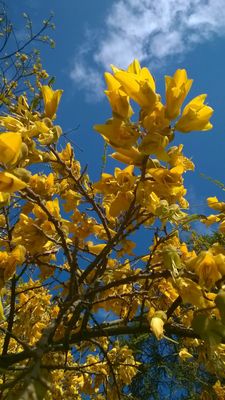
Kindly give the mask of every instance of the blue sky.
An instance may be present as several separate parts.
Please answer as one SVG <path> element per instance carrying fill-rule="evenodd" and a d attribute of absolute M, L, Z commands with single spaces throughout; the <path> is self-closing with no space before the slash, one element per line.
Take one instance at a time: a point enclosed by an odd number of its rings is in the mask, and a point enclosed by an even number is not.
<path fill-rule="evenodd" d="M 148 66 L 156 78 L 158 93 L 164 94 L 164 74 L 172 75 L 177 68 L 186 68 L 190 78 L 195 79 L 191 91 L 190 98 L 202 93 L 208 93 L 208 104 L 215 109 L 213 120 L 214 127 L 212 131 L 186 134 L 177 133 L 176 142 L 185 144 L 184 151 L 187 156 L 192 158 L 196 166 L 196 173 L 187 173 L 185 177 L 185 185 L 188 189 L 188 197 L 192 203 L 192 212 L 205 212 L 204 200 L 207 196 L 218 195 L 222 200 L 225 194 L 211 183 L 198 175 L 202 173 L 224 182 L 225 159 L 224 155 L 225 141 L 225 0 L 77 0 L 22 0 L 18 2 L 8 0 L 7 4 L 11 18 L 21 32 L 23 20 L 20 16 L 24 11 L 30 15 L 37 30 L 43 20 L 53 10 L 56 29 L 52 35 L 56 42 L 56 49 L 44 48 L 42 54 L 44 68 L 52 75 L 56 76 L 55 88 L 63 88 L 64 92 L 57 121 L 65 131 L 80 126 L 70 137 L 76 145 L 76 153 L 83 165 L 88 164 L 89 174 L 93 179 L 98 176 L 101 164 L 100 155 L 103 151 L 103 142 L 100 136 L 94 132 L 92 126 L 96 123 L 102 123 L 111 116 L 107 101 L 102 95 L 104 86 L 103 73 L 111 63 L 124 68 L 135 58 L 139 58 L 142 64 Z M 111 170 L 115 163 L 109 160 L 108 165 Z"/>

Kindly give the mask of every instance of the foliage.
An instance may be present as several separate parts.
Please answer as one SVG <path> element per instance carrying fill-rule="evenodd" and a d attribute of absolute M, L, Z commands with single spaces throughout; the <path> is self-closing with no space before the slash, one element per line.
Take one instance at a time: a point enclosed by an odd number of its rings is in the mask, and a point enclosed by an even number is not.
<path fill-rule="evenodd" d="M 178 352 L 182 341 L 177 342 L 176 336 L 172 342 L 167 339 L 157 341 L 154 337 L 146 334 L 130 336 L 128 339 L 123 340 L 134 352 L 135 359 L 141 362 L 138 372 L 132 381 L 129 387 L 129 391 L 135 399 L 144 398 L 150 400 L 164 398 L 170 400 L 199 399 L 200 393 L 207 392 L 211 398 L 216 398 L 213 386 L 217 380 L 215 375 L 206 370 L 204 364 L 198 362 L 198 354 L 193 347 L 191 362 L 186 362 L 190 355 L 185 351 Z M 214 233 L 206 235 L 199 234 L 197 231 L 193 230 L 186 243 L 189 249 L 198 252 L 209 249 L 216 242 L 224 246 L 224 235 L 216 231 Z"/>
<path fill-rule="evenodd" d="M 180 231 L 198 219 L 207 225 L 217 222 L 219 231 L 223 236 L 225 224 L 225 204 L 212 197 L 208 199 L 209 207 L 219 212 L 211 216 L 188 215 L 188 203 L 185 198 L 186 190 L 183 185 L 183 173 L 194 168 L 194 163 L 183 155 L 183 145 L 172 146 L 176 134 L 211 129 L 210 118 L 214 110 L 205 103 L 206 95 L 197 96 L 181 109 L 192 84 L 185 70 L 177 70 L 173 77 L 166 76 L 166 104 L 162 103 L 151 74 L 135 60 L 125 71 L 112 66 L 113 74 L 106 73 L 107 94 L 112 110 L 112 118 L 95 128 L 102 136 L 105 142 L 114 149 L 115 171 L 103 173 L 99 181 L 93 183 L 77 159 L 71 144 L 62 142 L 63 130 L 56 122 L 56 115 L 63 90 L 54 90 L 40 80 L 40 70 L 32 69 L 36 80 L 33 85 L 35 102 L 26 94 L 18 95 L 5 93 L 7 109 L 0 117 L 1 132 L 0 137 L 0 202 L 1 210 L 0 221 L 1 231 L 0 274 L 1 302 L 0 306 L 1 380 L 1 399 L 117 399 L 129 398 L 128 387 L 141 367 L 131 348 L 118 338 L 143 333 L 155 336 L 157 340 L 176 340 L 179 357 L 189 363 L 193 356 L 196 364 L 202 364 L 216 377 L 214 389 L 220 399 L 224 398 L 224 389 L 221 382 L 224 375 L 225 339 L 224 291 L 223 284 L 225 273 L 225 253 L 223 245 L 214 242 L 205 250 L 189 250 L 179 237 Z M 139 117 L 135 118 L 132 104 L 139 107 Z M 139 249 L 137 245 L 140 241 L 147 243 Z M 202 400 L 208 398 L 202 392 Z"/>
<path fill-rule="evenodd" d="M 132 395 L 131 399 L 138 399 L 142 398 L 148 400 L 155 400 L 162 399 L 170 400 L 174 399 L 179 400 L 196 400 L 200 398 L 200 394 L 205 391 L 210 394 L 211 398 L 216 398 L 213 386 L 216 381 L 215 376 L 207 372 L 202 364 L 199 364 L 197 354 L 193 347 L 191 362 L 181 358 L 181 356 L 185 356 L 185 352 L 179 353 L 179 347 L 178 343 L 165 340 L 158 341 L 153 337 L 146 334 L 139 337 L 131 339 L 128 345 L 132 346 L 136 359 L 141 362 L 139 371 L 132 381 L 129 390 Z"/>

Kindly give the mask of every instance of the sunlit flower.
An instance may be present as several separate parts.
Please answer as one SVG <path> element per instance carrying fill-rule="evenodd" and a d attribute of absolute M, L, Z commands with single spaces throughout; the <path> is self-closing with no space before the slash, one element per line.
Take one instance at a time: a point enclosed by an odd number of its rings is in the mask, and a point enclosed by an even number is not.
<path fill-rule="evenodd" d="M 209 121 L 213 113 L 213 109 L 210 107 L 204 104 L 207 95 L 203 94 L 196 97 L 188 103 L 184 109 L 181 117 L 175 126 L 175 129 L 181 132 L 186 133 L 195 130 L 203 131 L 211 129 L 213 125 Z"/>
<path fill-rule="evenodd" d="M 192 85 L 193 80 L 187 78 L 187 73 L 185 69 L 178 69 L 175 73 L 173 77 L 165 76 L 166 92 L 166 115 L 168 119 L 172 120 L 176 118 L 180 113 L 180 109 Z"/>
<path fill-rule="evenodd" d="M 50 86 L 46 85 L 41 87 L 44 104 L 44 109 L 46 117 L 53 118 L 57 110 L 60 99 L 63 92 L 62 90 L 58 90 L 54 91 Z"/>

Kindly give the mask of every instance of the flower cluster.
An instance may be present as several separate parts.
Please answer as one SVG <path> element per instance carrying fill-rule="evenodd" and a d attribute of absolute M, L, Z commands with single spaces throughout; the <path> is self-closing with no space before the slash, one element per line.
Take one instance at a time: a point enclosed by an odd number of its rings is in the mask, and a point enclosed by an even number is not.
<path fill-rule="evenodd" d="M 176 130 L 184 133 L 196 130 L 207 130 L 213 128 L 209 120 L 213 112 L 212 108 L 204 104 L 206 95 L 200 95 L 189 102 L 181 113 L 181 108 L 192 84 L 192 80 L 188 79 L 186 70 L 177 70 L 173 77 L 165 76 L 166 90 L 166 104 L 162 103 L 160 95 L 156 91 L 156 87 L 154 79 L 147 68 L 142 68 L 136 59 L 125 71 L 112 66 L 113 74 L 106 73 L 105 77 L 108 88 L 105 92 L 109 100 L 112 110 L 112 117 L 103 125 L 95 125 L 95 129 L 103 136 L 104 140 L 116 150 L 112 157 L 128 165 L 123 171 L 115 168 L 114 177 L 103 173 L 101 181 L 94 185 L 97 193 L 102 193 L 104 198 L 103 203 L 109 219 L 119 216 L 121 212 L 127 211 L 130 205 L 136 200 L 144 210 L 158 216 L 163 206 L 171 207 L 178 203 L 185 209 L 188 205 L 184 197 L 187 191 L 183 186 L 183 172 L 194 169 L 194 164 L 182 154 L 182 145 L 169 147 L 169 144 L 173 141 Z M 134 112 L 131 106 L 131 101 L 136 102 L 140 108 L 138 121 L 133 121 Z M 143 173 L 139 176 L 134 176 L 134 167 L 140 168 Z M 157 159 L 152 158 L 154 155 Z"/>

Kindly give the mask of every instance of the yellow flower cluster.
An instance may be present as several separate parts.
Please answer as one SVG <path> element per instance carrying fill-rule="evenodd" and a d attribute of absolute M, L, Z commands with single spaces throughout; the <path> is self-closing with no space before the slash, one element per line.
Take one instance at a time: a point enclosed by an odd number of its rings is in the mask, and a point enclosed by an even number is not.
<path fill-rule="evenodd" d="M 116 150 L 112 157 L 128 165 L 123 171 L 116 168 L 114 176 L 104 173 L 101 180 L 95 186 L 96 193 L 102 193 L 104 198 L 103 203 L 109 220 L 119 216 L 123 212 L 128 210 L 134 200 L 150 213 L 158 216 L 167 201 L 167 208 L 178 203 L 185 209 L 188 205 L 184 197 L 186 191 L 183 185 L 183 180 L 182 176 L 185 171 L 194 169 L 194 164 L 182 154 L 183 145 L 167 147 L 173 140 L 175 131 L 186 132 L 194 130 L 210 130 L 212 126 L 209 120 L 213 112 L 212 108 L 204 104 L 206 95 L 199 95 L 188 103 L 181 114 L 181 108 L 192 84 L 192 80 L 188 79 L 186 70 L 177 70 L 173 77 L 166 76 L 166 104 L 162 104 L 160 95 L 156 91 L 156 87 L 154 79 L 147 68 L 142 68 L 136 59 L 125 71 L 112 66 L 113 74 L 106 73 L 105 77 L 108 88 L 105 92 L 109 100 L 112 110 L 112 117 L 103 125 L 95 125 L 95 129 L 103 136 L 104 140 Z M 136 102 L 140 108 L 138 121 L 134 123 L 132 118 L 133 112 L 131 105 L 132 101 Z M 142 169 L 142 175 L 138 177 L 134 176 L 134 165 Z M 155 155 L 157 160 L 150 158 Z M 150 224 L 154 221 L 150 218 Z M 161 164 L 159 160 L 167 165 Z"/>
<path fill-rule="evenodd" d="M 205 94 L 198 96 L 189 102 L 183 110 L 181 117 L 180 115 L 182 105 L 192 85 L 192 80 L 188 79 L 187 74 L 185 70 L 177 70 L 173 77 L 165 76 L 166 90 L 166 105 L 162 104 L 160 95 L 156 91 L 156 87 L 154 79 L 147 68 L 142 68 L 136 59 L 126 70 L 121 70 L 112 66 L 113 74 L 107 73 L 105 75 L 106 81 L 108 88 L 105 92 L 112 108 L 112 118 L 103 125 L 95 125 L 95 128 L 103 137 L 117 152 L 114 156 L 124 162 L 136 165 L 140 165 L 146 155 L 156 155 L 159 160 L 170 162 L 170 157 L 166 148 L 173 138 L 175 129 L 184 133 L 196 130 L 207 130 L 213 128 L 209 120 L 213 112 L 212 108 L 204 104 L 206 98 Z M 140 106 L 140 118 L 136 123 L 131 120 L 133 112 L 130 102 L 132 100 Z M 171 122 L 178 118 L 175 124 Z"/>
<path fill-rule="evenodd" d="M 0 133 L 0 162 L 3 170 L 0 174 L 0 197 L 4 199 L 2 193 L 12 193 L 25 188 L 30 177 L 28 172 L 23 168 L 32 162 L 43 161 L 43 157 L 40 150 L 36 149 L 36 144 L 33 138 L 37 138 L 37 144 L 43 145 L 52 143 L 58 139 L 62 132 L 60 126 L 53 126 L 52 119 L 54 118 L 60 99 L 62 92 L 61 90 L 53 91 L 49 86 L 42 86 L 42 92 L 44 103 L 44 113 L 42 116 L 37 112 L 33 112 L 29 107 L 25 96 L 20 96 L 17 104 L 13 110 L 13 116 L 0 116 L 0 125 L 8 131 Z"/>

